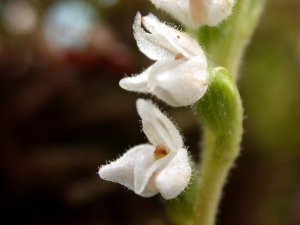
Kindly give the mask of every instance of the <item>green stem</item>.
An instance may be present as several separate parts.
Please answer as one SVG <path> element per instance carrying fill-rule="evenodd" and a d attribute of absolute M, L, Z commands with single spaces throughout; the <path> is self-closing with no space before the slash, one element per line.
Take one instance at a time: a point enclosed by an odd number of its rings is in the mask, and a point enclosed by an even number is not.
<path fill-rule="evenodd" d="M 230 169 L 239 153 L 239 147 L 241 142 L 243 113 L 242 104 L 238 91 L 229 71 L 223 68 L 218 67 L 211 70 L 210 73 L 213 79 L 206 93 L 194 106 L 195 110 L 199 117 L 205 128 L 204 133 L 204 148 L 202 152 L 202 160 L 199 168 L 193 169 L 193 179 L 184 193 L 175 200 L 166 202 L 167 210 L 171 219 L 173 224 L 180 225 L 213 225 L 221 196 L 223 187 Z"/>
<path fill-rule="evenodd" d="M 229 19 L 225 21 L 220 25 L 216 27 L 202 26 L 198 31 L 198 40 L 205 48 L 212 67 L 221 66 L 226 68 L 215 68 L 211 71 L 212 81 L 206 94 L 195 105 L 196 112 L 204 126 L 204 148 L 202 152 L 202 158 L 199 170 L 194 169 L 194 178 L 188 190 L 178 197 L 178 201 L 167 202 L 167 209 L 173 223 L 177 225 L 214 225 L 219 203 L 221 198 L 223 188 L 230 170 L 239 153 L 240 144 L 242 135 L 242 121 L 243 113 L 241 100 L 234 81 L 238 78 L 238 69 L 245 49 L 251 38 L 263 8 L 265 4 L 266 0 L 238 0 Z"/>
<path fill-rule="evenodd" d="M 202 160 L 200 166 L 200 174 L 198 184 L 196 202 L 194 205 L 194 224 L 209 225 L 215 224 L 215 219 L 224 184 L 227 178 L 228 173 L 239 153 L 239 149 L 242 133 L 242 120 L 243 114 L 242 105 L 238 91 L 232 78 L 228 71 L 222 68 L 216 68 L 211 71 L 214 78 L 208 91 L 202 99 L 198 101 L 195 106 L 198 114 L 205 127 L 204 134 L 204 148 L 202 152 Z"/>
<path fill-rule="evenodd" d="M 217 212 L 219 202 L 222 194 L 222 190 L 225 182 L 227 178 L 228 173 L 232 165 L 236 158 L 236 154 L 229 158 L 218 156 L 213 154 L 214 151 L 219 151 L 217 146 L 215 144 L 217 139 L 215 135 L 209 131 L 205 131 L 205 135 L 204 137 L 206 141 L 204 151 L 203 158 L 200 169 L 200 173 L 201 179 L 199 183 L 198 192 L 198 200 L 196 205 L 195 203 L 195 215 L 194 224 L 209 225 L 215 224 L 215 220 Z M 223 149 L 223 151 L 230 150 L 228 149 Z M 212 152 L 211 149 L 215 149 Z"/>
<path fill-rule="evenodd" d="M 208 54 L 210 61 L 216 66 L 221 66 L 228 69 L 233 76 L 234 80 L 236 80 L 238 75 L 238 71 L 241 59 L 244 53 L 244 51 L 250 40 L 259 19 L 262 11 L 267 0 L 239 0 L 234 7 L 233 12 L 229 19 L 225 21 L 220 25 L 216 27 L 212 27 L 204 26 L 199 29 L 198 34 L 198 39 L 200 43 L 204 46 Z"/>
<path fill-rule="evenodd" d="M 230 170 L 239 153 L 239 149 L 242 133 L 242 105 L 239 94 L 234 83 L 238 76 L 238 70 L 243 53 L 252 35 L 263 8 L 266 0 L 239 0 L 231 17 L 218 27 L 210 27 L 206 26 L 199 29 L 198 35 L 200 43 L 204 45 L 210 60 L 213 66 L 222 66 L 229 70 L 232 74 L 233 80 L 231 80 L 230 75 L 223 70 L 213 71 L 214 80 L 210 86 L 209 92 L 196 105 L 196 109 L 200 118 L 204 125 L 204 148 L 202 154 L 202 160 L 200 166 L 200 172 L 198 184 L 196 204 L 194 206 L 194 224 L 209 225 L 214 225 L 218 208 L 222 193 L 223 188 Z"/>

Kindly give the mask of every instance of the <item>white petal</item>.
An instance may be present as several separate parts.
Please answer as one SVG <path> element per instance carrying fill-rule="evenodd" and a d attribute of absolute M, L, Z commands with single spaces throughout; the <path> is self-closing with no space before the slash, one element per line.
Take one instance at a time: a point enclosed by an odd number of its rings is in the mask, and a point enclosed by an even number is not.
<path fill-rule="evenodd" d="M 230 15 L 232 10 L 232 6 L 234 5 L 234 0 L 220 0 L 216 1 L 211 1 L 211 4 L 209 8 L 208 17 L 208 23 L 206 23 L 210 26 L 215 26 Z"/>
<path fill-rule="evenodd" d="M 172 160 L 163 170 L 159 172 L 155 179 L 155 183 L 162 196 L 166 199 L 172 199 L 176 197 L 185 189 L 189 182 L 191 175 L 191 168 L 188 159 L 187 149 L 182 148 L 180 149 L 179 149 L 176 155 Z"/>
<path fill-rule="evenodd" d="M 171 27 L 159 21 L 153 14 L 150 14 L 142 18 L 142 22 L 146 29 L 150 31 L 150 33 L 154 35 L 153 36 L 157 37 L 161 45 L 166 47 L 168 49 L 173 52 L 174 56 L 179 53 L 182 53 L 186 58 L 190 58 L 194 56 L 199 54 L 204 55 L 204 53 L 201 48 L 198 44 L 196 40 L 192 39 L 190 36 Z"/>
<path fill-rule="evenodd" d="M 138 12 L 135 18 L 133 26 L 134 34 L 134 36 L 137 42 L 137 44 L 140 50 L 141 51 L 148 57 L 153 60 L 160 60 L 160 59 L 173 57 L 174 54 L 177 54 L 172 51 L 172 47 L 169 46 L 171 45 L 163 45 L 162 46 L 159 35 L 158 37 L 152 34 L 146 32 L 141 26 L 141 14 Z"/>
<path fill-rule="evenodd" d="M 155 62 L 151 67 L 151 71 L 150 69 L 148 75 L 148 79 L 147 87 L 150 92 L 153 92 L 155 88 L 157 85 L 157 83 L 153 78 L 157 72 L 161 70 L 159 69 L 162 68 L 168 67 L 168 68 L 170 67 L 166 65 L 178 64 L 179 61 L 173 58 L 171 59 L 166 59 Z M 175 68 L 171 68 L 172 71 Z M 150 80 L 149 78 L 151 77 L 152 77 Z"/>
<path fill-rule="evenodd" d="M 211 26 L 215 26 L 219 23 L 224 19 L 229 16 L 232 10 L 232 6 L 234 5 L 234 0 L 200 0 L 202 1 L 196 0 L 190 0 L 190 17 L 192 21 L 199 25 L 203 25 L 205 24 Z"/>
<path fill-rule="evenodd" d="M 152 14 L 150 14 L 142 18 L 139 12 L 136 16 L 135 21 L 133 26 L 134 30 L 134 35 L 138 45 L 139 49 L 151 59 L 158 60 L 172 57 L 174 58 L 176 54 L 181 53 L 188 58 L 192 57 L 196 55 L 205 56 L 203 51 L 196 40 L 192 38 L 187 34 L 171 27 L 161 22 Z M 141 21 L 146 28 L 150 33 L 145 32 L 145 31 L 141 26 Z"/>
<path fill-rule="evenodd" d="M 201 25 L 207 24 L 208 18 L 208 2 L 212 0 L 190 0 L 190 9 L 189 14 L 192 21 L 194 21 L 194 23 L 200 26 Z"/>
<path fill-rule="evenodd" d="M 147 184 L 148 184 L 151 177 L 156 173 L 155 171 L 166 166 L 174 156 L 176 153 L 171 152 L 166 156 L 158 160 L 154 160 L 154 150 L 155 150 L 154 146 L 152 151 L 149 151 L 149 149 L 144 149 L 139 152 L 136 156 L 135 164 L 134 177 L 134 181 L 135 193 L 139 194 L 143 192 L 146 188 Z M 152 189 L 153 193 L 158 193 L 158 191 Z"/>
<path fill-rule="evenodd" d="M 142 144 L 144 145 L 139 145 L 134 147 L 126 152 L 125 154 L 115 161 L 101 167 L 100 166 L 99 173 L 98 171 L 100 177 L 105 180 L 119 183 L 125 186 L 131 190 L 135 191 L 134 184 L 134 171 L 135 167 L 136 157 L 141 151 L 143 152 L 145 151 L 154 152 L 155 148 L 154 146 L 147 144 Z M 141 196 L 146 197 L 150 197 L 157 194 L 148 190 L 144 190 L 146 191 L 139 193 Z"/>
<path fill-rule="evenodd" d="M 149 74 L 149 83 L 148 85 L 150 89 L 153 89 L 152 94 L 156 95 L 160 99 L 164 101 L 168 104 L 175 107 L 184 106 L 190 105 L 194 103 L 202 97 L 206 91 L 208 86 L 208 79 L 207 64 L 206 60 L 199 56 L 188 59 L 190 60 L 180 59 L 161 64 L 155 64 Z"/>
<path fill-rule="evenodd" d="M 205 52 L 204 52 L 202 48 L 199 44 L 197 40 L 193 39 L 190 35 L 186 33 L 165 25 L 168 29 L 169 32 L 167 32 L 178 39 L 173 38 L 176 40 L 176 44 L 174 44 L 174 47 L 176 47 L 178 42 L 178 45 L 182 47 L 185 50 L 183 51 L 179 49 L 178 48 L 178 52 L 182 53 L 186 58 L 190 58 L 195 56 L 199 56 L 205 58 L 206 58 Z M 187 52 L 188 54 L 184 53 Z"/>
<path fill-rule="evenodd" d="M 174 1 L 166 0 L 151 0 L 152 3 L 158 8 L 162 9 L 167 12 L 174 18 L 183 24 L 190 27 L 196 26 L 188 19 L 189 1 L 187 0 L 172 0 Z"/>
<path fill-rule="evenodd" d="M 148 75 L 152 67 L 153 66 L 150 66 L 144 71 L 140 74 L 132 77 L 127 77 L 120 80 L 119 85 L 124 89 L 129 91 L 133 91 L 145 93 L 148 93 L 149 91 L 147 86 L 148 82 Z"/>
<path fill-rule="evenodd" d="M 181 136 L 179 132 L 172 122 L 157 108 L 153 105 L 151 101 L 142 99 L 138 99 L 136 104 L 138 112 L 142 119 L 143 130 L 150 142 L 155 146 L 161 144 L 165 145 L 172 151 L 176 152 L 178 149 L 183 147 L 183 141 Z"/>

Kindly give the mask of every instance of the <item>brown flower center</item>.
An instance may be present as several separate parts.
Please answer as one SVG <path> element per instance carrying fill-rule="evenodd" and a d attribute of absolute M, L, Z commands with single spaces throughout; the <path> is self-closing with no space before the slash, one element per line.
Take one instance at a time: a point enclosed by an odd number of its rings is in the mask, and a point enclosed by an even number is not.
<path fill-rule="evenodd" d="M 169 151 L 166 146 L 160 144 L 156 146 L 154 153 L 154 157 L 155 159 L 159 159 L 165 157 L 169 152 Z"/>
<path fill-rule="evenodd" d="M 175 60 L 177 60 L 183 58 L 185 56 L 181 53 L 179 53 L 175 56 Z"/>

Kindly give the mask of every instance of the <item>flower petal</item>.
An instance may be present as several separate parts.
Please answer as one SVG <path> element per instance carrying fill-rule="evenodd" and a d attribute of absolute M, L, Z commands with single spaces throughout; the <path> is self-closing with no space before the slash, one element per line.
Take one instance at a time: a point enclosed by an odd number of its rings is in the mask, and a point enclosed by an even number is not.
<path fill-rule="evenodd" d="M 133 26 L 134 34 L 137 44 L 140 50 L 141 51 L 148 57 L 153 60 L 160 60 L 160 59 L 173 57 L 174 53 L 171 49 L 170 45 L 166 46 L 161 44 L 160 39 L 159 41 L 160 36 L 156 36 L 150 33 L 147 33 L 141 26 L 141 20 L 142 22 L 141 14 L 138 12 L 135 18 Z"/>
<path fill-rule="evenodd" d="M 232 8 L 234 4 L 234 0 L 201 0 L 203 1 L 195 0 L 190 0 L 190 17 L 192 21 L 196 24 L 200 25 L 204 25 L 215 26 L 231 14 Z"/>
<path fill-rule="evenodd" d="M 187 34 L 171 27 L 161 22 L 152 14 L 150 14 L 142 18 L 141 17 L 140 13 L 137 13 L 134 23 L 133 27 L 134 31 L 134 36 L 137 42 L 137 44 L 140 50 L 151 59 L 155 60 L 159 60 L 167 58 L 174 58 L 176 54 L 181 53 L 188 58 L 198 55 L 205 57 L 205 53 L 204 52 L 196 40 L 192 38 Z M 145 27 L 150 33 L 147 33 L 141 26 L 141 22 Z"/>
<path fill-rule="evenodd" d="M 152 147 L 154 148 L 151 152 L 150 150 L 146 148 L 140 151 L 136 156 L 135 162 L 134 177 L 134 181 L 135 193 L 139 194 L 144 192 L 143 191 L 148 188 L 146 188 L 152 176 L 155 175 L 157 170 L 166 166 L 171 159 L 173 158 L 176 153 L 172 152 L 171 152 L 166 156 L 158 160 L 154 160 L 154 149 L 156 148 Z M 152 188 L 151 192 L 156 193 L 158 193 L 158 190 L 153 190 L 156 188 Z"/>
<path fill-rule="evenodd" d="M 202 25 L 207 24 L 208 16 L 208 1 L 212 1 L 210 0 L 190 0 L 189 3 L 189 9 L 190 7 L 189 15 L 192 21 L 199 26 Z"/>
<path fill-rule="evenodd" d="M 188 15 L 189 5 L 189 1 L 187 0 L 172 0 L 174 1 L 166 0 L 151 0 L 152 3 L 158 8 L 162 9 L 168 13 L 174 18 L 186 26 L 190 27 L 194 27 L 196 25 L 190 22 Z"/>
<path fill-rule="evenodd" d="M 223 20 L 225 19 L 231 14 L 233 5 L 234 5 L 234 0 L 220 0 L 218 1 L 212 1 L 212 2 L 209 9 L 208 18 L 208 23 L 206 23 L 210 26 L 215 26 Z"/>
<path fill-rule="evenodd" d="M 189 182 L 191 175 L 191 170 L 192 172 L 188 159 L 188 154 L 186 149 L 182 148 L 180 148 L 175 156 L 163 170 L 159 172 L 155 179 L 155 184 L 162 196 L 166 199 L 172 199 L 176 197 L 185 189 Z"/>
<path fill-rule="evenodd" d="M 148 76 L 149 81 L 148 85 L 150 90 L 152 90 L 152 94 L 156 95 L 160 99 L 164 101 L 168 104 L 175 107 L 186 106 L 193 104 L 203 96 L 207 89 L 209 81 L 209 77 L 207 69 L 207 64 L 206 60 L 199 56 L 188 59 L 190 60 L 181 59 L 170 61 L 167 63 L 155 63 L 152 68 Z"/>
<path fill-rule="evenodd" d="M 145 93 L 148 93 L 149 91 L 147 86 L 148 82 L 148 75 L 152 67 L 153 66 L 150 66 L 144 71 L 140 74 L 132 77 L 126 77 L 120 80 L 119 85 L 124 89 L 129 91 L 133 91 Z"/>
<path fill-rule="evenodd" d="M 142 18 L 142 22 L 146 29 L 150 31 L 150 33 L 158 39 L 160 44 L 161 45 L 173 52 L 174 56 L 179 53 L 183 54 L 186 58 L 190 58 L 194 56 L 199 55 L 205 57 L 205 55 L 202 49 L 199 45 L 198 42 L 185 33 L 171 27 L 159 21 L 152 13 Z"/>
<path fill-rule="evenodd" d="M 137 155 L 141 152 L 154 152 L 155 148 L 154 146 L 147 144 L 143 144 L 134 147 L 127 151 L 125 154 L 115 161 L 101 167 L 100 166 L 99 173 L 98 171 L 100 177 L 105 180 L 119 183 L 125 186 L 131 190 L 135 191 L 134 184 L 134 176 L 135 164 Z M 157 194 L 149 190 L 144 190 L 143 192 L 137 193 L 140 195 L 144 197 L 150 197 Z"/>
<path fill-rule="evenodd" d="M 155 146 L 162 144 L 167 146 L 170 150 L 176 152 L 179 148 L 183 147 L 183 141 L 181 136 L 179 132 L 172 122 L 158 109 L 153 105 L 151 101 L 142 99 L 138 99 L 136 104 L 138 112 L 142 119 L 143 130 L 147 137 L 150 142 Z"/>

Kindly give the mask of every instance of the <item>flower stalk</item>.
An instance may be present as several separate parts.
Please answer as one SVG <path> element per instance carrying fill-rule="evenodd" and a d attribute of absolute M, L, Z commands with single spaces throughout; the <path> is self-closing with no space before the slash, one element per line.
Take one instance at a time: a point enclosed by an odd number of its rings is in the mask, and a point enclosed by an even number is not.
<path fill-rule="evenodd" d="M 167 202 L 167 208 L 172 222 L 177 225 L 214 225 L 218 207 L 221 197 L 223 188 L 230 170 L 235 160 L 239 154 L 240 145 L 242 134 L 242 129 L 243 111 L 240 96 L 235 84 L 229 71 L 220 67 L 211 70 L 210 75 L 214 78 L 210 84 L 207 93 L 193 106 L 204 127 L 204 148 L 202 149 L 201 162 L 199 168 L 195 168 L 192 183 L 189 187 L 178 199 L 180 201 Z"/>
<path fill-rule="evenodd" d="M 199 181 L 196 195 L 197 200 L 194 206 L 194 224 L 209 225 L 215 224 L 215 219 L 220 199 L 222 194 L 222 190 L 228 175 L 228 173 L 239 153 L 242 131 L 242 127 L 243 111 L 240 96 L 235 84 L 228 70 L 221 68 L 214 68 L 211 72 L 214 77 L 207 93 L 195 106 L 196 111 L 205 127 L 204 132 L 204 148 L 202 151 L 202 160 L 200 166 L 200 181 Z"/>

